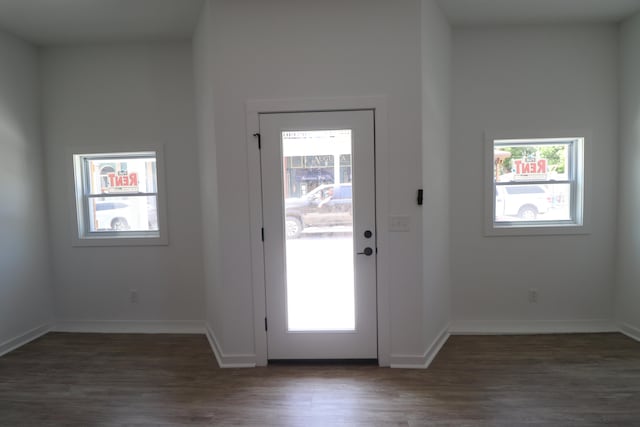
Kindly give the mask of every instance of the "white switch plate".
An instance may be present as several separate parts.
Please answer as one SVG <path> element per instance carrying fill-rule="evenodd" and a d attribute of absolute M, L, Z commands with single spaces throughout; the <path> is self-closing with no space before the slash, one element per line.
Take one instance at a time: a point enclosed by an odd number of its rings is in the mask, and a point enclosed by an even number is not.
<path fill-rule="evenodd" d="M 410 231 L 410 217 L 403 215 L 390 215 L 389 218 L 389 231 L 394 232 L 406 232 Z"/>

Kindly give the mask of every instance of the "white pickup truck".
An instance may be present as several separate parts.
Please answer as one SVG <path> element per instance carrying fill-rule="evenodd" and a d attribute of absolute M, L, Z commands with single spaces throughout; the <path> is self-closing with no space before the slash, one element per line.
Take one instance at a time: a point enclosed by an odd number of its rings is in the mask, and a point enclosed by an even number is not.
<path fill-rule="evenodd" d="M 535 220 L 539 214 L 544 214 L 551 208 L 552 197 L 545 188 L 539 185 L 531 184 L 525 185 L 500 185 L 496 186 L 495 214 L 496 218 L 507 216 L 516 217 L 522 220 Z"/>

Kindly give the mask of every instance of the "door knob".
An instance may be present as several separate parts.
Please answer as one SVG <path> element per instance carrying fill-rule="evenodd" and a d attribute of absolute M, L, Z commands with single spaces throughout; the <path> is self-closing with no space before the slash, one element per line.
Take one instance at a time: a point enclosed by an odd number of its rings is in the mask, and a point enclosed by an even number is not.
<path fill-rule="evenodd" d="M 366 247 L 363 252 L 356 253 L 359 254 L 363 254 L 367 256 L 371 256 L 373 253 L 373 249 L 370 247 Z"/>

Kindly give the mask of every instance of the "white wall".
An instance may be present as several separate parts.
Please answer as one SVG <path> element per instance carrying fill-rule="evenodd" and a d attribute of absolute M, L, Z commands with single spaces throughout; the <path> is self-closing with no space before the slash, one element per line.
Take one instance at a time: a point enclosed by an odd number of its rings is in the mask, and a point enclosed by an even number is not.
<path fill-rule="evenodd" d="M 43 172 L 44 168 L 39 115 L 40 92 L 37 49 L 5 33 L 0 32 L 0 116 L 0 237 L 0 354 L 36 334 L 34 330 L 47 325 L 51 320 L 50 268 L 49 264 Z"/>
<path fill-rule="evenodd" d="M 196 29 L 194 39 L 194 58 L 197 110 L 198 134 L 198 153 L 201 189 L 202 213 L 202 230 L 206 315 L 206 322 L 211 332 L 219 341 L 218 345 L 223 346 L 224 303 L 222 282 L 219 278 L 220 266 L 219 232 L 218 175 L 214 119 L 214 111 L 213 76 L 214 62 L 211 33 L 213 16 L 211 4 L 206 1 Z"/>
<path fill-rule="evenodd" d="M 452 232 L 453 330 L 477 332 L 580 330 L 606 329 L 608 320 L 613 318 L 612 283 L 614 277 L 617 156 L 617 34 L 616 26 L 592 25 L 588 26 L 533 26 L 478 28 L 456 28 L 454 35 L 453 139 L 450 177 L 452 188 L 451 216 Z M 592 231 L 589 235 L 525 237 L 483 237 L 483 132 L 506 130 L 559 130 L 588 129 L 592 133 L 590 181 Z M 527 291 L 530 287 L 539 290 L 538 304 L 528 304 Z"/>
<path fill-rule="evenodd" d="M 192 330 L 204 320 L 201 236 L 201 209 L 196 137 L 192 48 L 189 42 L 150 44 L 102 45 L 50 48 L 45 51 L 43 58 L 45 132 L 47 153 L 50 220 L 55 287 L 55 306 L 59 329 L 75 330 Z M 164 144 L 168 208 L 169 246 L 125 247 L 71 247 L 73 222 L 68 147 L 90 147 L 95 145 L 136 148 L 136 144 Z M 139 303 L 130 303 L 130 289 L 138 289 Z"/>
<path fill-rule="evenodd" d="M 621 130 L 619 194 L 621 195 L 620 200 L 618 239 L 619 237 L 618 255 L 619 265 L 617 286 L 617 315 L 625 331 L 640 339 L 640 311 L 637 306 L 640 299 L 640 265 L 637 260 L 640 253 L 640 226 L 637 219 L 640 214 L 640 197 L 637 184 L 640 176 L 637 165 L 640 160 L 640 148 L 638 144 L 640 134 L 640 14 L 625 22 L 621 27 L 620 38 L 620 124 Z"/>
<path fill-rule="evenodd" d="M 422 210 L 423 226 L 423 258 L 422 262 L 424 289 L 424 331 L 426 345 L 433 345 L 431 355 L 435 353 L 448 326 L 451 308 L 449 207 L 450 183 L 448 177 L 450 158 L 451 94 L 451 62 L 452 34 L 448 23 L 435 1 L 425 0 L 422 5 L 422 156 L 424 203 Z"/>
<path fill-rule="evenodd" d="M 249 200 L 245 119 L 245 102 L 250 99 L 331 97 L 384 95 L 388 98 L 388 119 L 391 150 L 386 166 L 389 171 L 388 209 L 390 213 L 409 215 L 411 219 L 411 233 L 389 233 L 387 252 L 391 254 L 389 259 L 391 352 L 401 354 L 422 354 L 424 350 L 421 267 L 422 261 L 421 212 L 414 199 L 422 181 L 421 166 L 420 13 L 418 0 L 389 1 L 384 0 L 324 1 L 320 2 L 287 0 L 251 1 L 213 0 L 209 37 L 214 60 L 208 75 L 213 81 L 216 156 L 209 154 L 205 162 L 217 163 L 219 182 L 219 244 L 222 249 L 220 260 L 221 302 L 216 303 L 223 312 L 224 324 L 218 334 L 226 352 L 244 354 L 254 352 Z"/>

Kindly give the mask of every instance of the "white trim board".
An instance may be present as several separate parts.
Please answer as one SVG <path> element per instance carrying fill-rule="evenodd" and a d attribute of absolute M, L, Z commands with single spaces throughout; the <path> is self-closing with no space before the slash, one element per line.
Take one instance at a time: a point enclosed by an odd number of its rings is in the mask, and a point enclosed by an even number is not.
<path fill-rule="evenodd" d="M 538 320 L 524 321 L 520 320 L 516 321 L 498 320 L 456 321 L 452 322 L 449 331 L 452 335 L 473 335 L 510 334 L 543 334 L 566 333 L 590 333 L 619 332 L 620 330 L 613 321 L 602 319 L 594 319 L 592 320 Z"/>
<path fill-rule="evenodd" d="M 483 175 L 484 195 L 484 236 L 489 237 L 514 236 L 568 235 L 591 234 L 591 149 L 592 131 L 585 129 L 552 129 L 550 130 L 507 130 L 499 131 L 485 130 L 484 135 L 484 171 Z M 493 196 L 495 192 L 493 174 L 493 168 L 494 144 L 496 140 L 518 140 L 522 141 L 549 140 L 556 140 L 573 141 L 577 148 L 575 163 L 572 168 L 577 174 L 577 178 L 573 179 L 577 188 L 582 190 L 578 194 L 574 223 L 568 224 L 546 224 L 542 223 L 531 226 L 522 226 L 516 222 L 508 226 L 494 226 L 494 209 Z"/>
<path fill-rule="evenodd" d="M 635 340 L 640 342 L 640 329 L 626 323 L 621 323 L 619 326 L 619 331 L 623 334 Z"/>
<path fill-rule="evenodd" d="M 50 324 L 43 324 L 24 333 L 16 337 L 10 339 L 0 344 L 0 357 L 30 342 L 44 335 L 50 331 Z"/>
<path fill-rule="evenodd" d="M 54 332 L 100 333 L 133 333 L 164 334 L 205 334 L 204 322 L 192 320 L 174 321 L 139 321 L 135 320 L 125 321 L 103 320 L 82 320 L 80 321 L 61 321 L 56 323 L 50 330 Z"/>
<path fill-rule="evenodd" d="M 260 231 L 262 226 L 262 205 L 260 179 L 260 159 L 255 134 L 259 132 L 259 114 L 264 113 L 337 111 L 346 110 L 374 110 L 376 190 L 377 270 L 378 347 L 378 361 L 380 366 L 389 366 L 391 349 L 389 302 L 389 278 L 388 267 L 390 254 L 387 247 L 388 187 L 388 159 L 389 145 L 387 117 L 387 98 L 381 95 L 376 96 L 316 98 L 266 99 L 251 99 L 246 102 L 246 139 L 248 158 L 251 227 L 250 232 L 252 273 L 253 277 L 255 362 L 259 366 L 267 366 L 267 337 L 263 324 L 266 312 L 264 272 L 264 257 Z"/>
<path fill-rule="evenodd" d="M 207 339 L 218 363 L 221 368 L 254 368 L 257 366 L 256 361 L 256 355 L 252 354 L 224 354 L 220 345 L 214 333 L 207 323 L 205 326 Z"/>
<path fill-rule="evenodd" d="M 590 321 L 478 321 L 454 322 L 450 328 L 445 328 L 422 355 L 391 355 L 390 368 L 427 369 L 451 335 L 547 334 L 560 333 L 589 333 L 618 332 L 640 342 L 640 329 L 625 323 L 616 324 L 607 320 L 594 320 Z M 205 334 L 220 367 L 225 368 L 244 368 L 257 367 L 255 354 L 224 354 L 215 335 L 208 325 L 198 321 L 181 321 L 175 322 L 153 321 L 76 321 L 74 322 L 61 322 L 54 326 L 44 324 L 0 344 L 0 357 L 50 332 L 103 333 L 150 333 Z"/>
<path fill-rule="evenodd" d="M 395 355 L 392 353 L 390 367 L 392 368 L 415 369 L 427 369 L 448 339 L 450 335 L 447 328 L 444 328 L 425 352 L 421 355 L 405 355 L 399 354 Z"/>

